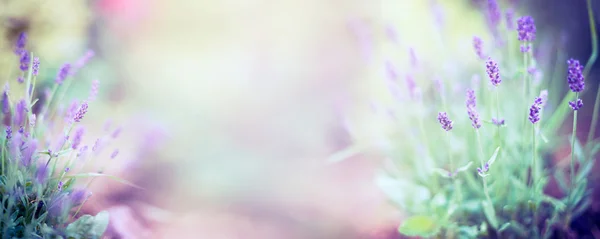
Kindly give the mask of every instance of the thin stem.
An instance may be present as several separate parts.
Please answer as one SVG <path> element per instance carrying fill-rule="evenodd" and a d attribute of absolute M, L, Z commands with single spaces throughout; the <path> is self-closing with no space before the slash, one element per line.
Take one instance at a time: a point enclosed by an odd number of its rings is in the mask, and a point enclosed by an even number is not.
<path fill-rule="evenodd" d="M 478 145 L 480 153 L 480 160 L 483 170 L 484 166 L 483 159 L 484 155 L 479 130 L 476 130 L 477 136 Z M 486 179 L 485 177 L 482 177 L 483 184 L 484 188 L 484 193 L 488 201 L 489 204 L 490 202 L 490 205 L 493 205 L 490 197 Z"/>
<path fill-rule="evenodd" d="M 584 76 L 588 76 L 591 69 L 597 58 L 598 54 L 598 37 L 595 22 L 592 6 L 592 2 L 591 0 L 587 0 L 587 4 L 588 16 L 590 26 L 592 45 L 592 53 L 588 59 L 588 60 L 583 72 Z"/>
<path fill-rule="evenodd" d="M 537 178 L 536 162 L 536 141 L 535 124 L 532 124 L 532 163 L 531 172 L 532 190 L 533 188 L 532 193 L 535 193 L 535 183 Z"/>
<path fill-rule="evenodd" d="M 577 116 L 578 110 L 574 110 L 573 113 L 573 124 L 572 135 L 571 150 L 570 171 L 570 178 L 571 186 L 569 189 L 569 202 L 572 198 L 571 197 L 571 195 L 572 190 L 575 186 L 574 176 L 575 172 L 574 165 L 575 154 L 574 156 L 575 150 L 576 131 L 577 127 Z M 576 101 L 578 98 L 580 93 L 576 93 Z"/>
<path fill-rule="evenodd" d="M 598 54 L 598 38 L 592 6 L 591 0 L 587 0 L 588 17 L 589 19 L 592 41 L 592 53 L 584 69 L 584 76 L 587 77 L 591 69 L 597 58 Z M 593 113 L 593 117 L 591 123 L 590 130 L 588 134 L 587 143 L 594 139 L 596 127 L 598 122 L 598 116 L 600 108 L 600 84 L 599 82 Z"/>
<path fill-rule="evenodd" d="M 450 173 L 453 174 L 454 172 L 453 162 L 451 153 L 450 140 L 449 132 L 447 130 L 446 132 L 446 138 L 448 150 L 449 168 Z"/>
<path fill-rule="evenodd" d="M 497 120 L 498 122 L 502 119 L 500 119 L 499 108 L 499 90 L 496 86 L 495 92 L 496 100 L 496 114 Z M 500 124 L 498 124 L 497 127 L 497 138 L 499 147 L 501 147 L 501 143 Z"/>
<path fill-rule="evenodd" d="M 598 85 L 597 93 L 594 105 L 593 114 L 591 122 L 590 130 L 588 134 L 587 142 L 591 142 L 594 139 L 595 135 L 596 128 L 598 121 L 598 115 L 600 114 L 599 109 L 600 111 L 600 82 Z"/>

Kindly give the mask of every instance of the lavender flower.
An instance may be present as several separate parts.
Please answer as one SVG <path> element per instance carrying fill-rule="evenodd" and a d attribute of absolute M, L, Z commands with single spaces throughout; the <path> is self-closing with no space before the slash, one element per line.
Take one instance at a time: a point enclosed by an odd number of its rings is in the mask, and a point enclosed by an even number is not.
<path fill-rule="evenodd" d="M 418 63 L 418 61 L 414 48 L 411 47 L 409 50 L 411 66 L 413 67 L 417 67 Z"/>
<path fill-rule="evenodd" d="M 575 101 L 571 101 L 569 102 L 569 106 L 574 110 L 578 110 L 583 107 L 583 101 L 580 99 L 576 99 Z"/>
<path fill-rule="evenodd" d="M 25 119 L 27 110 L 26 105 L 26 101 L 23 99 L 17 103 L 17 104 L 15 108 L 15 115 L 14 122 L 17 126 L 21 126 L 24 123 Z"/>
<path fill-rule="evenodd" d="M 88 104 L 89 103 L 86 102 L 82 103 L 79 109 L 74 116 L 73 121 L 76 122 L 80 122 L 81 120 L 87 112 L 88 108 Z"/>
<path fill-rule="evenodd" d="M 17 55 L 21 55 L 24 50 L 25 47 L 27 42 L 27 35 L 25 32 L 21 32 L 18 37 L 15 46 L 15 52 Z"/>
<path fill-rule="evenodd" d="M 540 112 L 541 108 L 540 105 L 542 104 L 542 100 L 540 97 L 536 97 L 536 98 L 533 104 L 530 108 L 529 117 L 530 122 L 533 124 L 537 123 L 540 119 Z"/>
<path fill-rule="evenodd" d="M 497 0 L 488 0 L 488 6 L 489 20 L 491 25 L 494 26 L 494 27 L 498 25 L 501 19 L 501 13 L 498 5 Z"/>
<path fill-rule="evenodd" d="M 444 130 L 449 131 L 453 128 L 453 123 L 448 117 L 446 112 L 439 112 L 437 117 L 438 121 L 441 125 Z"/>
<path fill-rule="evenodd" d="M 99 82 L 98 80 L 94 80 L 92 83 L 89 96 L 89 101 L 94 101 L 96 98 L 98 94 L 99 88 Z"/>
<path fill-rule="evenodd" d="M 486 71 L 490 80 L 492 84 L 492 85 L 497 86 L 501 83 L 501 79 L 500 78 L 498 64 L 490 58 L 488 58 L 488 60 L 486 64 Z"/>
<path fill-rule="evenodd" d="M 59 182 L 57 186 L 58 191 L 62 191 L 63 183 L 64 182 L 60 181 Z"/>
<path fill-rule="evenodd" d="M 531 42 L 535 41 L 536 35 L 536 28 L 534 20 L 531 16 L 525 16 L 518 19 L 517 22 L 518 40 L 524 42 Z"/>
<path fill-rule="evenodd" d="M 20 70 L 23 71 L 27 71 L 29 67 L 30 60 L 30 56 L 29 52 L 25 51 L 22 51 L 20 57 Z"/>
<path fill-rule="evenodd" d="M 540 92 L 539 98 L 541 99 L 542 103 L 540 105 L 541 109 L 542 108 L 546 105 L 548 98 L 548 90 L 545 89 Z"/>
<path fill-rule="evenodd" d="M 33 76 L 37 76 L 39 73 L 40 61 L 38 57 L 34 57 L 32 69 L 32 72 Z"/>
<path fill-rule="evenodd" d="M 74 189 L 69 195 L 69 199 L 72 205 L 79 205 L 85 201 L 86 195 L 87 194 L 85 189 Z"/>
<path fill-rule="evenodd" d="M 5 131 L 6 133 L 6 139 L 8 140 L 12 138 L 12 130 L 11 126 L 7 126 Z"/>
<path fill-rule="evenodd" d="M 515 28 L 514 23 L 515 25 L 514 18 L 514 10 L 510 9 L 508 9 L 505 14 L 506 24 L 507 29 L 510 30 L 514 30 Z"/>
<path fill-rule="evenodd" d="M 569 87 L 572 91 L 577 93 L 583 91 L 585 87 L 584 79 L 583 72 L 582 74 L 583 67 L 578 60 L 572 59 L 567 60 L 568 66 L 568 74 L 567 79 L 569 86 Z"/>
<path fill-rule="evenodd" d="M 43 184 L 46 182 L 48 175 L 48 170 L 46 165 L 40 165 L 36 173 L 36 179 L 39 183 Z"/>
<path fill-rule="evenodd" d="M 476 98 L 474 90 L 468 88 L 466 96 L 467 94 L 466 106 L 469 108 L 473 107 L 472 108 L 476 107 Z"/>
<path fill-rule="evenodd" d="M 75 132 L 71 147 L 74 150 L 76 150 L 79 146 L 81 143 L 83 136 L 85 132 L 85 128 L 81 126 L 77 128 Z"/>
<path fill-rule="evenodd" d="M 23 76 L 18 76 L 17 78 L 17 82 L 21 84 L 24 83 L 24 79 L 25 80 Z"/>
<path fill-rule="evenodd" d="M 468 115 L 470 120 L 472 121 L 472 125 L 475 129 L 479 129 L 481 126 L 481 124 L 478 112 L 477 111 L 474 107 L 468 107 L 467 110 Z"/>
<path fill-rule="evenodd" d="M 117 138 L 121 132 L 122 130 L 122 128 L 121 127 L 117 127 L 119 128 L 115 129 L 111 135 L 112 138 Z"/>
<path fill-rule="evenodd" d="M 504 119 L 500 119 L 492 118 L 492 123 L 495 125 L 499 126 L 503 126 L 505 124 L 505 120 Z"/>
<path fill-rule="evenodd" d="M 489 163 L 486 162 L 482 168 L 479 168 L 478 166 L 477 170 L 480 175 L 485 175 L 489 170 Z"/>
<path fill-rule="evenodd" d="M 38 142 L 36 139 L 32 139 L 27 142 L 27 147 L 23 155 L 22 162 L 23 166 L 27 167 L 30 165 L 34 158 L 36 150 L 37 150 Z"/>
<path fill-rule="evenodd" d="M 59 72 L 58 72 L 55 80 L 56 84 L 61 85 L 69 74 L 69 73 L 71 69 L 71 65 L 67 63 L 66 63 L 60 68 Z"/>
<path fill-rule="evenodd" d="M 483 60 L 485 57 L 483 53 L 483 43 L 482 39 L 476 36 L 474 36 L 473 39 L 473 45 L 476 53 L 479 58 Z"/>
<path fill-rule="evenodd" d="M 111 156 L 110 154 L 111 159 L 113 159 L 118 155 L 119 151 L 120 150 L 116 149 L 111 153 Z"/>
<path fill-rule="evenodd" d="M 467 98 L 466 102 L 467 110 L 467 111 L 469 118 L 472 122 L 472 126 L 476 129 L 478 129 L 481 127 L 481 123 L 478 112 L 477 113 L 476 106 L 476 99 L 474 90 L 468 88 L 466 96 Z"/>
<path fill-rule="evenodd" d="M 95 52 L 92 50 L 88 50 L 82 57 L 78 59 L 74 66 L 73 70 L 69 73 L 72 75 L 74 75 L 90 61 L 90 59 L 94 57 L 95 56 Z"/>

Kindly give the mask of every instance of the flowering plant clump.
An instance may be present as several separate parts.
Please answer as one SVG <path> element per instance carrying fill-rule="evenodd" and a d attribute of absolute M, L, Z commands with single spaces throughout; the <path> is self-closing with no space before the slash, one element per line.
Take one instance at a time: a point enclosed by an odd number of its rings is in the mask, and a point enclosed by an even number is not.
<path fill-rule="evenodd" d="M 40 71 L 40 59 L 27 50 L 27 35 L 22 32 L 17 41 L 14 52 L 18 56 L 20 72 L 16 82 L 18 88 L 24 88 L 18 91 L 11 90 L 7 81 L 0 98 L 2 120 L 4 135 L 0 140 L 1 145 L 0 150 L 0 199 L 2 203 L 0 217 L 0 238 L 100 238 L 108 226 L 108 212 L 100 212 L 95 216 L 78 214 L 81 208 L 92 194 L 84 186 L 77 184 L 77 179 L 107 175 L 100 173 L 79 173 L 87 157 L 98 153 L 97 145 L 90 147 L 84 143 L 85 128 L 80 124 L 85 118 L 91 101 L 97 93 L 98 86 L 95 82 L 89 99 L 80 102 L 75 100 L 67 110 L 57 110 L 60 103 L 77 69 L 68 64 L 64 64 L 57 73 L 53 88 L 43 93 L 44 97 L 37 98 L 33 97 L 40 94 L 34 86 Z M 82 61 L 90 60 L 87 54 Z M 79 68 L 85 63 L 80 60 Z"/>
<path fill-rule="evenodd" d="M 583 236 L 591 230 L 577 231 L 576 226 L 591 202 L 591 189 L 588 177 L 594 165 L 594 158 L 600 150 L 600 139 L 596 139 L 594 133 L 600 106 L 600 92 L 594 105 L 593 118 L 590 125 L 591 131 L 585 141 L 577 139 L 577 113 L 586 107 L 580 95 L 586 93 L 585 82 L 598 51 L 596 43 L 592 55 L 585 66 L 575 59 L 558 59 L 556 65 L 552 65 L 539 55 L 548 54 L 537 47 L 538 34 L 533 16 L 523 16 L 514 20 L 515 11 L 506 10 L 506 24 L 500 25 L 501 7 L 495 0 L 488 0 L 488 26 L 494 41 L 486 44 L 480 37 L 473 37 L 473 59 L 477 62 L 476 66 L 458 70 L 458 78 L 450 77 L 434 83 L 425 79 L 413 83 L 412 88 L 422 89 L 423 95 L 418 101 L 407 97 L 396 101 L 407 103 L 394 120 L 401 127 L 412 130 L 402 135 L 385 135 L 390 144 L 383 148 L 374 142 L 378 154 L 385 154 L 384 169 L 376 178 L 376 183 L 406 215 L 398 229 L 400 233 L 409 236 L 449 238 L 566 238 Z M 573 114 L 573 133 L 568 136 L 560 136 L 557 131 L 569 114 Z M 589 16 L 593 42 L 597 41 L 593 13 L 590 9 Z M 554 159 L 564 147 L 570 151 L 570 157 Z M 462 80 L 476 74 L 474 79 L 487 78 L 486 82 Z M 343 151 L 335 154 L 334 160 L 354 152 Z M 571 89 L 561 101 L 558 94 Z M 445 71 L 441 68 L 428 70 L 428 73 Z M 405 110 L 415 104 L 417 110 Z M 360 147 L 354 146 L 346 150 L 356 150 Z M 483 45 L 495 47 L 483 49 Z M 537 72 L 549 72 L 543 76 Z M 360 141 L 357 145 L 365 147 Z"/>

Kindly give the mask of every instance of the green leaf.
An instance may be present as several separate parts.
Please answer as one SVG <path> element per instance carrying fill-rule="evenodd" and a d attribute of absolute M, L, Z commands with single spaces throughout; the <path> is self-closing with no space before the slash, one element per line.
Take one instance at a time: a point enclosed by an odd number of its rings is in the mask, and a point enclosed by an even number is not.
<path fill-rule="evenodd" d="M 440 168 L 434 168 L 433 170 L 434 172 L 439 174 L 441 176 L 445 178 L 450 178 L 450 174 L 451 174 L 450 172 L 444 169 Z"/>
<path fill-rule="evenodd" d="M 579 162 L 583 162 L 585 158 L 583 148 L 579 140 L 577 139 L 575 139 L 574 149 L 574 153 L 575 159 Z"/>
<path fill-rule="evenodd" d="M 459 230 L 459 234 L 462 236 L 458 238 L 477 238 L 477 234 L 479 233 L 477 226 L 462 226 L 457 230 Z"/>
<path fill-rule="evenodd" d="M 557 169 L 554 174 L 554 176 L 556 180 L 558 185 L 563 192 L 567 192 L 569 188 L 569 186 L 567 186 L 566 177 L 564 173 L 561 169 Z"/>
<path fill-rule="evenodd" d="M 500 147 L 497 147 L 494 153 L 490 158 L 488 161 L 488 162 L 489 167 L 493 166 L 492 165 L 496 160 L 498 153 L 500 149 Z"/>
<path fill-rule="evenodd" d="M 99 239 L 104 233 L 108 226 L 109 219 L 109 215 L 107 211 L 101 211 L 96 216 L 86 215 L 83 216 L 67 226 L 66 231 L 67 237 L 72 237 L 76 239 Z"/>
<path fill-rule="evenodd" d="M 401 233 L 405 235 L 410 236 L 430 237 L 438 233 L 439 227 L 435 221 L 435 220 L 427 216 L 419 215 L 405 219 L 401 225 L 398 230 Z"/>
<path fill-rule="evenodd" d="M 460 167 L 457 169 L 456 168 L 456 173 L 468 170 L 470 166 L 471 166 L 473 162 L 471 160 L 470 162 L 465 165 L 466 166 Z"/>
<path fill-rule="evenodd" d="M 113 180 L 129 186 L 131 186 L 140 189 L 145 189 L 132 183 L 128 181 L 115 176 L 101 173 L 80 173 L 82 174 L 65 175 L 64 178 L 77 178 L 96 177 L 107 177 Z M 53 178 L 56 179 L 58 178 Z"/>
<path fill-rule="evenodd" d="M 340 162 L 353 156 L 362 152 L 365 148 L 364 146 L 360 145 L 351 145 L 351 146 L 336 152 L 328 157 L 326 160 L 327 163 L 331 164 Z"/>
<path fill-rule="evenodd" d="M 576 183 L 588 177 L 588 176 L 592 169 L 594 164 L 592 163 L 595 161 L 590 160 L 580 163 L 583 164 L 579 167 L 581 167 L 578 171 L 576 175 Z"/>
<path fill-rule="evenodd" d="M 501 226 L 500 227 L 498 230 L 498 232 L 502 232 L 509 228 L 510 224 L 511 226 L 510 222 L 506 222 L 508 223 L 505 223 Z"/>
<path fill-rule="evenodd" d="M 486 201 L 481 201 L 484 212 L 485 215 L 489 222 L 492 227 L 492 228 L 497 229 L 498 227 L 498 223 L 496 217 L 495 211 L 493 205 L 492 205 Z"/>
<path fill-rule="evenodd" d="M 546 195 L 543 195 L 542 198 L 542 200 L 547 202 L 553 205 L 554 208 L 558 211 L 562 211 L 566 208 L 566 204 L 559 200 Z"/>

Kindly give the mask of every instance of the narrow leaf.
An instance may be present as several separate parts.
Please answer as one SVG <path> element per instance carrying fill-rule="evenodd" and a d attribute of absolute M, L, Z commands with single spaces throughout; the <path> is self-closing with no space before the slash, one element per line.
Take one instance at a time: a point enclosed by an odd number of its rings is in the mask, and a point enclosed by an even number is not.
<path fill-rule="evenodd" d="M 435 220 L 430 217 L 421 215 L 418 215 L 405 219 L 401 225 L 398 230 L 401 233 L 405 235 L 410 236 L 430 237 L 434 235 L 439 231 L 439 227 L 436 223 Z"/>
<path fill-rule="evenodd" d="M 445 178 L 450 178 L 450 172 L 444 169 L 438 168 L 434 168 L 433 171 L 437 173 L 441 176 Z"/>
<path fill-rule="evenodd" d="M 456 171 L 457 173 L 460 172 L 468 170 L 470 166 L 471 166 L 473 162 L 471 160 L 469 163 L 464 166 L 457 169 Z"/>
<path fill-rule="evenodd" d="M 500 147 L 497 147 L 494 153 L 490 158 L 488 161 L 488 166 L 489 164 L 490 168 L 495 161 L 497 157 L 498 153 L 500 149 Z"/>
<path fill-rule="evenodd" d="M 145 189 L 132 183 L 128 181 L 115 176 L 101 173 L 80 173 L 82 174 L 65 175 L 64 178 L 77 178 L 96 177 L 106 177 L 126 185 L 134 187 L 140 189 Z"/>
<path fill-rule="evenodd" d="M 492 228 L 497 229 L 498 227 L 498 223 L 496 217 L 495 211 L 493 207 L 494 206 L 490 204 L 486 201 L 481 201 L 482 205 L 484 212 L 484 213 L 490 224 L 491 227 L 492 225 Z"/>

